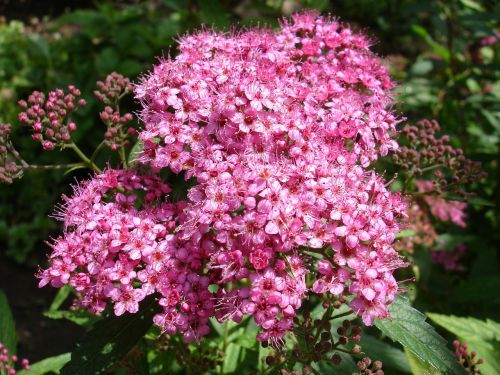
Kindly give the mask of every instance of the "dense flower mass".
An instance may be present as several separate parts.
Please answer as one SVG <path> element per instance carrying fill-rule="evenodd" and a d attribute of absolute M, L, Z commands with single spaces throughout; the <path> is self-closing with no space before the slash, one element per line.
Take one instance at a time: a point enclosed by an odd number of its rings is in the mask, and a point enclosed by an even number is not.
<path fill-rule="evenodd" d="M 369 49 L 369 41 L 336 21 L 313 13 L 301 13 L 282 23 L 280 30 L 252 30 L 230 35 L 206 31 L 181 38 L 178 57 L 162 61 L 134 90 L 143 107 L 141 117 L 145 128 L 138 134 L 144 145 L 137 170 L 107 170 L 77 188 L 73 197 L 67 199 L 61 211 L 66 233 L 54 242 L 50 268 L 41 272 L 41 284 L 72 285 L 81 295 L 81 305 L 100 313 L 110 302 L 116 315 L 137 311 L 139 302 L 151 293 L 158 295 L 162 311 L 153 319 L 168 335 L 180 331 L 188 343 L 209 333 L 208 317 L 238 321 L 250 314 L 262 329 L 258 340 L 277 342 L 293 327 L 293 317 L 309 293 L 353 296 L 350 306 L 369 326 L 375 318 L 389 317 L 387 307 L 399 289 L 392 272 L 405 264 L 393 247 L 399 218 L 405 215 L 406 205 L 399 195 L 389 192 L 383 179 L 370 168 L 373 162 L 398 147 L 393 138 L 398 120 L 390 109 L 392 83 L 384 66 Z M 185 196 L 175 200 L 167 195 L 170 189 L 158 176 L 165 168 L 191 182 Z M 312 252 L 320 254 L 322 260 L 311 262 Z"/>

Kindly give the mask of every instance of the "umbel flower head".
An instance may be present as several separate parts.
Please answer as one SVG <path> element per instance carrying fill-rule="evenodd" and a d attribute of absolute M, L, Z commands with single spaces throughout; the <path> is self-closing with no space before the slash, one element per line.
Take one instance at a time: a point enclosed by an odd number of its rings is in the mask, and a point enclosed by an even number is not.
<path fill-rule="evenodd" d="M 227 34 L 206 30 L 180 39 L 178 57 L 159 62 L 134 90 L 143 107 L 141 117 L 144 129 L 138 133 L 144 147 L 135 170 L 107 170 L 75 189 L 74 197 L 67 198 L 60 215 L 65 224 L 65 233 L 54 241 L 50 268 L 40 273 L 42 285 L 49 283 L 57 287 L 70 283 L 81 295 L 81 305 L 99 313 L 110 303 L 116 315 L 137 311 L 139 302 L 150 294 L 157 294 L 162 310 L 153 320 L 169 335 L 180 331 L 188 343 L 209 333 L 208 317 L 238 321 L 250 314 L 262 329 L 257 339 L 278 343 L 293 326 L 293 318 L 310 293 L 353 296 L 350 306 L 370 326 L 375 318 L 388 318 L 388 307 L 399 289 L 392 272 L 405 264 L 393 247 L 399 217 L 405 215 L 406 205 L 400 196 L 387 190 L 385 181 L 370 167 L 375 160 L 398 147 L 393 138 L 398 120 L 391 110 L 393 85 L 386 69 L 369 49 L 369 41 L 333 19 L 309 12 L 296 14 L 276 31 L 259 29 Z M 167 194 L 171 189 L 158 177 L 164 168 L 194 183 L 183 199 L 175 201 Z M 320 253 L 321 260 L 311 262 L 310 252 Z"/>

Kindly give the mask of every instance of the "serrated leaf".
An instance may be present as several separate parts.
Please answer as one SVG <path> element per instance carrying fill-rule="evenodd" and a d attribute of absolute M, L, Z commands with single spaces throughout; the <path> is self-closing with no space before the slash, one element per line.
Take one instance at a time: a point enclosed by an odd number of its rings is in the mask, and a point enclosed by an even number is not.
<path fill-rule="evenodd" d="M 470 351 L 477 351 L 477 357 L 483 358 L 484 362 L 480 367 L 481 373 L 485 375 L 495 375 L 500 374 L 500 324 L 489 319 L 481 320 L 471 317 L 459 317 L 452 315 L 444 315 L 432 313 L 428 313 L 429 318 L 439 325 L 455 335 L 464 343 L 468 344 Z"/>
<path fill-rule="evenodd" d="M 30 364 L 30 370 L 25 370 L 20 371 L 16 374 L 21 375 L 42 375 L 50 373 L 54 373 L 58 374 L 63 366 L 69 361 L 71 357 L 71 353 L 67 353 L 56 356 L 50 357 L 35 363 Z"/>
<path fill-rule="evenodd" d="M 15 354 L 17 345 L 17 336 L 15 327 L 15 323 L 13 317 L 7 298 L 4 292 L 0 289 L 0 342 L 8 349 L 10 354 Z"/>
<path fill-rule="evenodd" d="M 425 315 L 414 308 L 410 305 L 407 298 L 398 295 L 389 307 L 391 319 L 383 320 L 377 319 L 374 324 L 387 336 L 394 341 L 398 342 L 410 351 L 423 362 L 430 365 L 437 370 L 452 374 L 463 374 L 464 370 L 458 364 L 453 354 L 447 347 L 446 341 L 436 332 L 432 326 L 425 321 Z"/>
<path fill-rule="evenodd" d="M 128 314 L 118 317 L 109 317 L 98 321 L 88 333 L 83 338 L 71 355 L 71 359 L 69 363 L 64 366 L 61 371 L 61 375 L 69 375 L 102 374 L 116 362 L 125 356 L 146 333 L 152 325 L 152 319 L 155 313 L 155 298 L 151 295 L 142 303 L 139 311 L 135 314 Z"/>
<path fill-rule="evenodd" d="M 488 319 L 484 321 L 471 317 L 459 317 L 452 315 L 445 315 L 433 313 L 427 313 L 426 315 L 436 323 L 457 336 L 465 337 L 476 340 L 495 341 L 500 341 L 500 324 L 492 320 Z"/>

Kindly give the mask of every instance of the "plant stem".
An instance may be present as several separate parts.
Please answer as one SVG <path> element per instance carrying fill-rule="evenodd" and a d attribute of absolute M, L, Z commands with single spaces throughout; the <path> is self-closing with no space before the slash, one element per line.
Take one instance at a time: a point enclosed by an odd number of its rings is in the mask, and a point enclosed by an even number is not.
<path fill-rule="evenodd" d="M 96 172 L 101 172 L 101 169 L 90 159 L 81 151 L 75 143 L 72 143 L 67 146 L 71 148 L 74 150 L 74 151 L 87 166 L 91 169 Z"/>
<path fill-rule="evenodd" d="M 332 316 L 330 319 L 331 320 L 340 318 L 346 316 L 353 314 L 353 312 L 351 311 L 346 311 L 348 312 L 341 313 L 337 315 Z"/>
<path fill-rule="evenodd" d="M 78 167 L 85 167 L 88 165 L 84 163 L 70 163 L 68 164 L 48 165 L 42 165 L 30 164 L 22 169 L 29 170 L 37 171 L 42 170 L 55 170 L 71 168 Z"/>
<path fill-rule="evenodd" d="M 93 163 L 97 155 L 104 145 L 104 141 L 102 141 L 97 147 L 92 154 L 90 159 Z"/>

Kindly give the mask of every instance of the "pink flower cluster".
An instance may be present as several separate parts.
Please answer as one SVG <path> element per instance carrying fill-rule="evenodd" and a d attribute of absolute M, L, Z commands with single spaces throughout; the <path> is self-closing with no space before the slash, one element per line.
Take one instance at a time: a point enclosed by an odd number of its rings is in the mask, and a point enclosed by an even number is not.
<path fill-rule="evenodd" d="M 405 264 L 392 245 L 399 229 L 398 218 L 405 215 L 406 205 L 399 195 L 388 191 L 385 181 L 370 168 L 372 162 L 398 147 L 392 137 L 398 120 L 390 110 L 392 85 L 386 69 L 369 49 L 369 41 L 332 19 L 303 12 L 282 23 L 280 31 L 254 30 L 229 35 L 206 31 L 180 39 L 180 54 L 173 60 L 162 61 L 134 90 L 144 106 L 141 115 L 145 128 L 138 134 L 145 147 L 139 159 L 141 170 L 118 171 L 109 169 L 76 189 L 75 196 L 67 199 L 61 213 L 66 233 L 54 242 L 50 268 L 41 272 L 42 284 L 73 285 L 80 294 L 83 306 L 100 313 L 110 301 L 116 314 L 137 311 L 139 302 L 148 294 L 157 293 L 162 310 L 153 320 L 167 333 L 181 332 L 188 343 L 209 333 L 208 317 L 238 321 L 250 314 L 262 329 L 258 340 L 277 342 L 293 327 L 293 318 L 309 292 L 354 295 L 351 306 L 369 326 L 375 318 L 389 317 L 387 307 L 399 289 L 392 272 Z M 183 200 L 167 200 L 168 187 L 157 177 L 163 168 L 194 182 Z M 311 264 L 311 252 L 319 253 L 323 259 Z"/>
<path fill-rule="evenodd" d="M 432 250 L 431 254 L 431 258 L 433 263 L 442 265 L 446 271 L 464 271 L 465 268 L 461 262 L 467 252 L 467 247 L 463 244 L 458 244 L 455 248 L 451 249 L 446 249 Z"/>
<path fill-rule="evenodd" d="M 21 123 L 32 127 L 32 138 L 41 143 L 44 150 L 51 150 L 56 146 L 62 147 L 66 144 L 71 143 L 71 135 L 77 128 L 75 123 L 70 119 L 69 115 L 79 107 L 83 107 L 86 103 L 84 99 L 78 99 L 81 94 L 78 89 L 70 85 L 66 94 L 61 88 L 50 92 L 45 98 L 45 94 L 37 91 L 33 92 L 29 97 L 27 102 L 23 100 L 19 101 L 19 106 L 26 111 L 19 113 L 19 119 Z"/>
<path fill-rule="evenodd" d="M 436 196 L 426 195 L 424 199 L 429 208 L 432 215 L 441 221 L 446 222 L 451 222 L 456 225 L 462 227 L 466 227 L 465 219 L 466 215 L 465 210 L 467 206 L 466 202 L 447 200 Z M 416 184 L 418 191 L 422 193 L 433 192 L 435 188 L 432 181 L 428 180 L 417 180 Z"/>
<path fill-rule="evenodd" d="M 8 350 L 0 341 L 0 373 L 7 375 L 14 375 L 17 373 L 16 369 L 16 365 L 18 361 L 18 357 L 15 355 L 10 355 Z M 29 360 L 23 358 L 20 362 L 22 369 L 26 371 L 30 370 Z"/>

